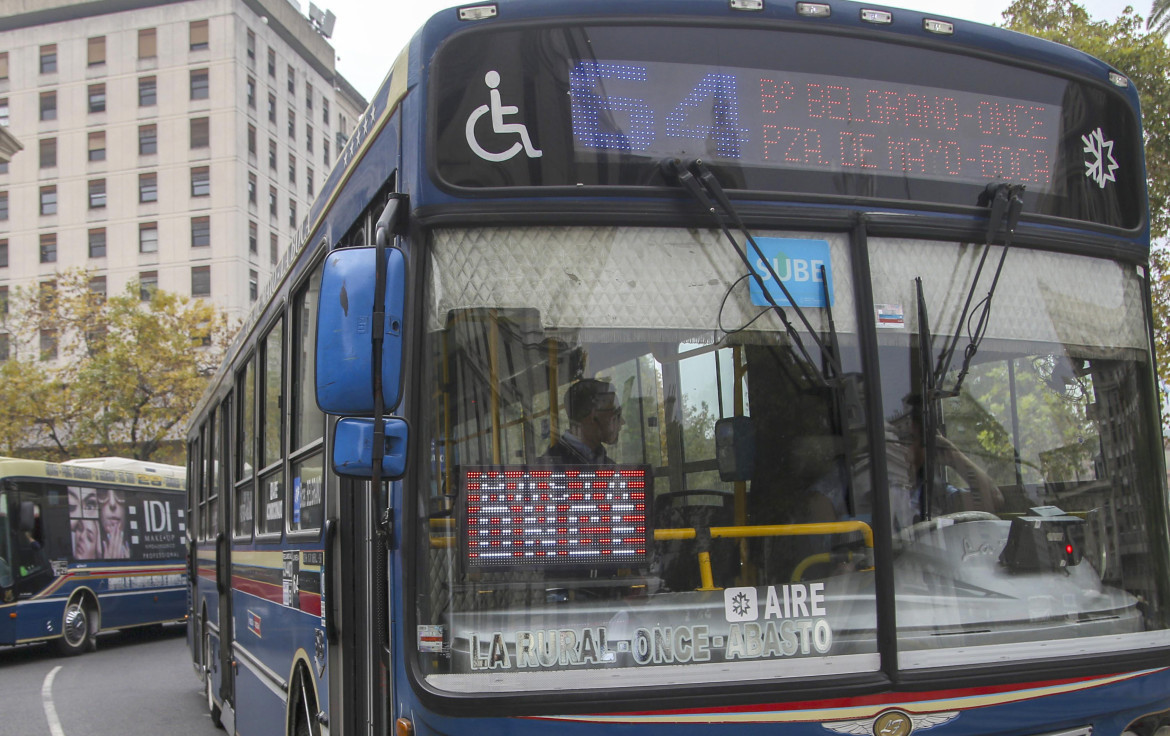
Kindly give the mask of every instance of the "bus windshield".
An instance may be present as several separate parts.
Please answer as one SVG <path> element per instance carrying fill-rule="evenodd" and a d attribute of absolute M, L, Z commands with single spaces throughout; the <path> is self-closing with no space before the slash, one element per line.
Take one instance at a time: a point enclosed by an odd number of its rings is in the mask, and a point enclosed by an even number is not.
<path fill-rule="evenodd" d="M 6 588 L 11 587 L 13 582 L 12 571 L 12 558 L 8 528 L 8 499 L 5 491 L 0 488 L 0 588 Z"/>
<path fill-rule="evenodd" d="M 1161 507 L 1156 461 L 1136 438 L 1154 403 L 1139 279 L 1130 266 L 1016 249 L 997 293 L 988 334 L 957 397 L 940 398 L 936 441 L 922 441 L 923 390 L 915 279 L 920 277 L 937 348 L 953 331 L 979 248 L 957 243 L 871 240 L 873 307 L 858 305 L 849 237 L 826 233 L 760 232 L 756 238 L 793 293 L 774 310 L 728 244 L 713 230 L 605 227 L 437 230 L 429 254 L 423 430 L 431 451 L 419 506 L 418 664 L 431 687 L 456 692 L 515 692 L 870 672 L 878 669 L 874 538 L 891 535 L 900 661 L 903 667 L 938 666 L 938 656 L 988 662 L 1009 645 L 1018 657 L 1073 637 L 1090 650 L 1094 639 L 1165 629 L 1164 555 L 1142 511 Z M 858 334 L 863 319 L 878 324 L 878 365 L 866 365 Z M 870 392 L 880 393 L 885 417 L 867 421 Z M 874 522 L 879 504 L 890 514 L 888 529 Z"/>

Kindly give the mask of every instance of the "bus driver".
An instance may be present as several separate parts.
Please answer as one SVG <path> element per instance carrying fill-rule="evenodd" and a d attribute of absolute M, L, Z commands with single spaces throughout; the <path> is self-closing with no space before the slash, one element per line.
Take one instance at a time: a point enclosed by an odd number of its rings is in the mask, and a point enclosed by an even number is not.
<path fill-rule="evenodd" d="M 547 462 L 575 465 L 586 464 L 614 464 L 603 445 L 616 443 L 624 421 L 614 386 L 607 382 L 594 379 L 581 379 L 570 386 L 565 395 L 565 403 L 570 423 L 569 427 L 549 449 L 542 458 Z"/>

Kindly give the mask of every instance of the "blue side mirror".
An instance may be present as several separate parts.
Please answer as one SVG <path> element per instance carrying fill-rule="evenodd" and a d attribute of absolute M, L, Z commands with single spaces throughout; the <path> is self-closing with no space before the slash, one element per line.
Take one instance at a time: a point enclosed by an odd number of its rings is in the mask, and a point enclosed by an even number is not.
<path fill-rule="evenodd" d="M 391 412 L 401 400 L 403 351 L 402 321 L 404 312 L 406 271 L 404 254 L 396 248 L 386 248 L 385 313 L 384 325 L 372 325 L 375 285 L 376 247 L 334 249 L 326 258 L 321 285 L 318 314 L 316 360 L 316 401 L 322 412 L 337 415 L 372 415 L 374 410 L 373 361 L 373 329 L 383 331 L 381 368 L 384 409 Z"/>
<path fill-rule="evenodd" d="M 339 420 L 335 426 L 334 437 L 333 468 L 338 475 L 367 478 L 372 477 L 373 463 L 374 419 L 348 417 Z M 388 479 L 399 479 L 405 474 L 409 428 L 405 420 L 398 418 L 385 418 L 383 422 L 385 434 L 384 452 L 381 464 L 382 477 Z"/>

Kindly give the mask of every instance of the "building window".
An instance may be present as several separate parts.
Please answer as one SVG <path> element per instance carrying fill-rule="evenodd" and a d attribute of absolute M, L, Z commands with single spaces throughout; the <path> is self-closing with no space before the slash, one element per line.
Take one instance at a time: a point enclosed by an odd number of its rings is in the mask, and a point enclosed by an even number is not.
<path fill-rule="evenodd" d="M 295 96 L 295 69 L 289 64 L 287 71 L 287 87 L 289 94 Z"/>
<path fill-rule="evenodd" d="M 157 103 L 157 81 L 155 76 L 143 77 L 139 79 L 139 106 L 144 107 L 155 106 Z"/>
<path fill-rule="evenodd" d="M 0 81 L 5 81 L 9 79 L 8 58 L 8 52 L 0 52 Z"/>
<path fill-rule="evenodd" d="M 89 280 L 88 288 L 91 293 L 103 299 L 107 296 L 107 278 L 104 276 L 95 276 Z"/>
<path fill-rule="evenodd" d="M 254 221 L 249 221 L 249 252 L 253 254 L 258 254 L 258 224 Z"/>
<path fill-rule="evenodd" d="M 306 144 L 306 151 L 311 154 L 313 151 L 313 129 L 310 124 L 306 123 L 306 132 L 305 136 Z"/>
<path fill-rule="evenodd" d="M 289 108 L 288 113 L 288 135 L 290 140 L 295 140 L 296 116 L 292 108 Z"/>
<path fill-rule="evenodd" d="M 307 195 L 310 200 L 314 198 L 315 194 L 314 173 L 312 168 L 308 167 L 306 169 Z"/>
<path fill-rule="evenodd" d="M 88 39 L 87 58 L 87 65 L 91 67 L 98 65 L 106 64 L 106 39 L 103 35 L 98 37 L 92 37 Z"/>
<path fill-rule="evenodd" d="M 190 72 L 190 99 L 194 100 L 209 99 L 209 73 L 208 69 L 197 69 Z"/>
<path fill-rule="evenodd" d="M 89 258 L 104 258 L 106 254 L 107 241 L 105 228 L 93 229 L 88 231 L 88 252 Z"/>
<path fill-rule="evenodd" d="M 149 59 L 156 58 L 157 54 L 157 35 L 155 27 L 154 28 L 140 29 L 138 33 L 138 59 Z"/>
<path fill-rule="evenodd" d="M 247 129 L 247 143 L 249 156 L 254 157 L 257 153 L 257 132 L 255 126 L 248 124 Z"/>
<path fill-rule="evenodd" d="M 196 149 L 205 148 L 209 147 L 209 117 L 199 117 L 190 120 L 190 149 Z"/>
<path fill-rule="evenodd" d="M 106 111 L 106 85 L 104 83 L 100 84 L 88 85 L 88 108 L 90 113 L 100 113 Z"/>
<path fill-rule="evenodd" d="M 209 47 L 209 29 L 207 20 L 191 21 L 189 27 L 189 49 L 192 51 L 207 50 Z"/>
<path fill-rule="evenodd" d="M 57 45 L 54 44 L 40 46 L 39 61 L 40 74 L 56 73 L 57 69 Z"/>
<path fill-rule="evenodd" d="M 210 266 L 196 266 L 191 268 L 191 295 L 194 297 L 205 297 L 211 295 L 211 281 Z"/>
<path fill-rule="evenodd" d="M 0 239 L 0 268 L 6 268 L 9 264 L 9 258 L 8 239 Z"/>
<path fill-rule="evenodd" d="M 209 167 L 196 167 L 191 169 L 191 196 L 196 197 L 202 197 L 209 196 L 210 192 L 210 171 Z"/>
<path fill-rule="evenodd" d="M 326 169 L 330 168 L 330 156 L 328 135 L 327 134 L 323 136 L 322 144 L 323 156 L 323 161 Z"/>
<path fill-rule="evenodd" d="M 275 265 L 278 259 L 278 239 L 276 233 L 270 233 L 270 264 Z"/>
<path fill-rule="evenodd" d="M 156 222 L 139 224 L 139 251 L 144 254 L 157 253 L 159 243 L 158 226 Z"/>
<path fill-rule="evenodd" d="M 328 126 L 330 122 L 329 105 L 329 100 L 326 98 L 322 98 L 322 121 L 324 125 Z"/>
<path fill-rule="evenodd" d="M 340 156 L 344 148 L 347 140 L 346 136 L 339 132 L 336 135 L 336 149 Z"/>
<path fill-rule="evenodd" d="M 57 260 L 57 238 L 55 233 L 44 233 L 40 235 L 40 263 L 55 263 Z"/>
<path fill-rule="evenodd" d="M 296 181 L 296 160 L 294 154 L 289 154 L 288 169 L 289 183 L 295 185 Z"/>
<path fill-rule="evenodd" d="M 256 38 L 254 32 L 250 30 L 247 30 L 246 37 L 246 47 L 247 57 L 253 64 L 255 60 L 256 50 Z"/>
<path fill-rule="evenodd" d="M 268 199 L 269 203 L 269 211 L 271 217 L 276 217 L 277 213 L 277 192 L 275 187 L 270 187 Z"/>
<path fill-rule="evenodd" d="M 97 209 L 106 207 L 107 202 L 106 187 L 106 179 L 98 179 L 88 181 L 88 200 L 90 209 Z"/>
<path fill-rule="evenodd" d="M 146 125 L 140 126 L 138 135 L 139 141 L 139 151 L 140 155 L 151 155 L 156 154 L 158 149 L 157 128 L 155 124 Z"/>
<path fill-rule="evenodd" d="M 0 126 L 7 127 L 9 124 L 9 106 L 7 98 L 0 98 Z"/>
<path fill-rule="evenodd" d="M 141 301 L 150 301 L 158 289 L 158 275 L 157 271 L 146 271 L 139 274 L 139 289 Z"/>
<path fill-rule="evenodd" d="M 277 166 L 277 146 L 274 140 L 270 138 L 269 141 L 269 151 L 268 160 L 270 170 L 275 170 Z"/>
<path fill-rule="evenodd" d="M 250 75 L 246 81 L 247 106 L 252 109 L 256 109 L 256 82 Z"/>
<path fill-rule="evenodd" d="M 289 227 L 293 229 L 296 225 L 297 217 L 297 204 L 295 200 L 290 197 L 288 205 L 289 207 Z"/>
<path fill-rule="evenodd" d="M 53 215 L 57 214 L 57 190 L 55 186 L 40 187 L 39 204 L 39 211 L 41 215 Z"/>
<path fill-rule="evenodd" d="M 258 298 L 258 272 L 253 269 L 249 269 L 249 294 L 251 302 L 255 302 Z"/>
<path fill-rule="evenodd" d="M 93 162 L 106 160 L 106 138 L 104 130 L 88 133 L 88 160 Z"/>
<path fill-rule="evenodd" d="M 10 357 L 10 343 L 9 345 L 10 338 L 7 333 L 0 333 L 0 361 L 7 361 Z M 4 287 L 5 290 L 8 287 Z"/>
<path fill-rule="evenodd" d="M 256 205 L 257 201 L 257 176 L 253 173 L 248 173 L 248 201 L 250 205 Z"/>
<path fill-rule="evenodd" d="M 275 78 L 276 74 L 276 57 L 275 50 L 269 47 L 267 54 L 267 69 L 269 77 Z"/>
<path fill-rule="evenodd" d="M 56 138 L 47 138 L 39 140 L 39 167 L 43 169 L 46 168 L 52 168 L 57 166 L 57 142 Z"/>
<path fill-rule="evenodd" d="M 139 175 L 139 199 L 140 203 L 149 203 L 158 201 L 158 188 L 157 173 L 152 172 Z"/>
<path fill-rule="evenodd" d="M 7 221 L 9 218 L 9 199 L 7 191 L 0 191 L 0 221 Z"/>
<path fill-rule="evenodd" d="M 47 328 L 40 330 L 39 336 L 40 360 L 45 361 L 55 360 L 58 356 L 58 344 L 56 331 L 52 329 Z"/>
<path fill-rule="evenodd" d="M 191 218 L 191 247 L 208 247 L 210 244 L 210 216 L 201 216 Z"/>
<path fill-rule="evenodd" d="M 55 91 L 42 92 L 39 97 L 39 121 L 49 121 L 57 119 L 57 100 Z"/>
<path fill-rule="evenodd" d="M 267 109 L 269 122 L 275 124 L 276 122 L 276 96 L 269 92 L 268 99 L 268 107 Z"/>

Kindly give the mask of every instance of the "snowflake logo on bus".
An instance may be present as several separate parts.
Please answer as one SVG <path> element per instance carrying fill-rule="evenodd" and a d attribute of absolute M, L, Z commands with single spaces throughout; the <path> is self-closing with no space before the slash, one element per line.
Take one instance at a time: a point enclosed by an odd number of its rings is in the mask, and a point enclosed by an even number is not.
<path fill-rule="evenodd" d="M 725 606 L 725 617 L 728 622 L 753 621 L 758 618 L 757 605 L 757 592 L 755 588 L 744 587 L 742 588 L 729 588 L 724 590 Z"/>
<path fill-rule="evenodd" d="M 1103 130 L 1099 128 L 1085 136 L 1082 136 L 1083 150 L 1087 155 L 1085 163 L 1086 167 L 1086 176 L 1096 182 L 1099 187 L 1103 189 L 1107 182 L 1116 182 L 1114 173 L 1119 167 L 1113 156 L 1113 140 L 1105 140 Z"/>

